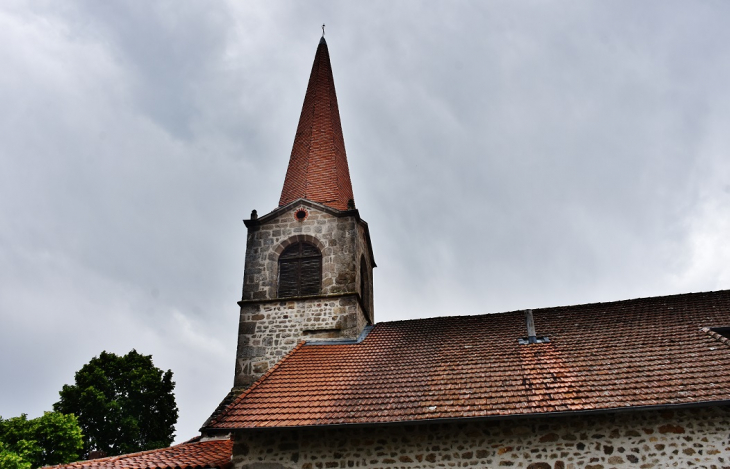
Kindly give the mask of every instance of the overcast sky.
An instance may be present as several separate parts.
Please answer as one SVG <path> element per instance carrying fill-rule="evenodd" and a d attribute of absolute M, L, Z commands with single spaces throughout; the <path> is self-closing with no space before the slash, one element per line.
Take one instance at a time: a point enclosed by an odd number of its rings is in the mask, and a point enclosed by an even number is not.
<path fill-rule="evenodd" d="M 176 441 L 191 438 L 232 384 L 246 231 L 242 221 L 254 208 L 262 215 L 277 205 L 316 47 L 325 22 L 356 203 L 370 227 L 377 268 L 375 272 L 375 321 L 444 315 L 475 314 L 729 288 L 730 275 L 730 3 L 722 1 L 407 2 L 41 1 L 4 0 L 0 6 L 0 384 L 0 415 L 6 418 L 25 412 L 34 417 L 51 408 L 63 384 L 72 382 L 74 372 L 103 350 L 123 354 L 133 349 L 153 356 L 156 366 L 174 371 L 180 416 Z"/>

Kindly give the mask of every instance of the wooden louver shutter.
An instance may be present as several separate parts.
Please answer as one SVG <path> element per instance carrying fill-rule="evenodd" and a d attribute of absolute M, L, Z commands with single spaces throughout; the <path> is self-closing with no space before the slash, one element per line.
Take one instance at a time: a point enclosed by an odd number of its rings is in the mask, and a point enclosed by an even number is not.
<path fill-rule="evenodd" d="M 316 247 L 308 243 L 296 243 L 284 250 L 279 258 L 278 298 L 310 295 L 320 294 L 321 278 L 321 254 Z"/>
<path fill-rule="evenodd" d="M 302 259 L 300 266 L 300 295 L 312 295 L 320 293 L 321 262 L 321 258 L 316 258 L 314 259 Z"/>
<path fill-rule="evenodd" d="M 298 286 L 298 266 L 295 261 L 290 260 L 284 261 L 283 259 L 279 264 L 279 271 L 278 294 L 279 297 L 286 297 L 297 296 Z"/>

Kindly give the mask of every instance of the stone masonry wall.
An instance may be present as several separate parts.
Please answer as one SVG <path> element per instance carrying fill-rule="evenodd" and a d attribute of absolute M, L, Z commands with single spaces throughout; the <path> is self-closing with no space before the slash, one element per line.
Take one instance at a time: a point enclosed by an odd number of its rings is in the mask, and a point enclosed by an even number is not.
<path fill-rule="evenodd" d="M 641 411 L 564 417 L 530 418 L 480 422 L 333 428 L 319 428 L 275 430 L 266 429 L 240 432 L 234 436 L 233 462 L 235 469 L 330 468 L 366 467 L 373 468 L 501 467 L 533 469 L 583 469 L 692 467 L 717 469 L 730 467 L 730 411 L 726 406 L 666 411 Z"/>
<path fill-rule="evenodd" d="M 360 291 L 360 271 L 359 264 L 356 272 L 357 276 L 356 283 L 360 295 L 363 300 L 363 307 L 366 308 L 366 314 L 370 321 L 374 323 L 374 295 L 373 268 L 374 260 L 370 258 L 369 252 L 369 248 L 364 225 L 358 224 L 357 248 L 358 264 L 361 258 L 365 260 L 366 270 L 367 275 L 366 284 L 367 291 Z"/>
<path fill-rule="evenodd" d="M 235 371 L 234 387 L 246 387 L 256 380 L 302 340 L 356 339 L 366 326 L 368 317 L 372 317 L 372 310 L 367 313 L 362 310 L 362 303 L 359 299 L 360 263 L 363 257 L 368 260 L 369 287 L 372 298 L 372 265 L 366 237 L 365 226 L 353 215 L 337 216 L 305 201 L 291 205 L 271 219 L 249 228 L 247 244 Z M 320 295 L 309 297 L 277 299 L 278 257 L 289 244 L 302 241 L 317 245 L 322 254 L 322 286 Z M 304 220 L 299 220 L 295 215 L 302 208 L 308 213 Z"/>
<path fill-rule="evenodd" d="M 295 204 L 272 220 L 250 228 L 247 238 L 243 291 L 242 300 L 276 299 L 277 290 L 278 256 L 288 244 L 298 241 L 306 241 L 316 245 L 322 251 L 322 294 L 334 294 L 348 292 L 356 292 L 360 258 L 363 254 L 369 259 L 363 230 L 358 224 L 354 216 L 338 217 L 305 203 Z M 297 220 L 295 214 L 302 206 L 309 213 L 304 221 Z"/>
<path fill-rule="evenodd" d="M 233 386 L 248 386 L 260 377 L 302 340 L 319 340 L 333 338 L 356 339 L 366 325 L 365 317 L 362 313 L 356 296 L 354 294 L 335 298 L 320 298 L 244 304 L 241 309 L 241 317 L 239 325 L 239 337 L 236 360 L 236 379 Z"/>

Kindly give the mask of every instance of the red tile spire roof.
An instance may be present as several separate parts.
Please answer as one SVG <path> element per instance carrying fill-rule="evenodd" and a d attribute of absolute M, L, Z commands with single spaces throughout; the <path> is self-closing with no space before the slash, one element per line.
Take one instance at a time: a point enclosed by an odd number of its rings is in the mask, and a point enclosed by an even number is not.
<path fill-rule="evenodd" d="M 283 206 L 302 197 L 340 210 L 348 210 L 348 200 L 354 199 L 351 184 L 328 49 L 323 36 L 317 49 L 292 150 L 288 168 L 280 199 L 279 206 Z"/>

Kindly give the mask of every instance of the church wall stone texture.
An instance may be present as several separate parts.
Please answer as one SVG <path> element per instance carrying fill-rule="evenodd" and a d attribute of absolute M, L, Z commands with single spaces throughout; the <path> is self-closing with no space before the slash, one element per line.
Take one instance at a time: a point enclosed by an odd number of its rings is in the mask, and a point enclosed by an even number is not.
<path fill-rule="evenodd" d="M 398 468 L 499 467 L 533 469 L 598 469 L 690 467 L 714 469 L 730 468 L 730 409 L 726 407 L 709 407 L 679 410 L 654 410 L 562 417 L 534 418 L 411 425 L 383 425 L 375 427 L 306 428 L 246 431 L 234 434 L 234 469 L 305 469 L 362 467 L 375 468 Z"/>
<path fill-rule="evenodd" d="M 327 340 L 356 339 L 373 317 L 372 302 L 363 299 L 372 297 L 372 273 L 373 263 L 367 238 L 367 225 L 359 219 L 356 211 L 338 212 L 304 200 L 291 204 L 259 220 L 248 220 L 249 230 L 248 234 L 240 317 L 234 386 L 242 388 L 253 383 L 302 340 Z M 279 256 L 286 247 L 294 242 L 306 242 L 317 246 L 322 255 L 321 293 L 312 297 L 277 298 L 278 262 Z M 369 277 L 365 283 L 366 293 L 362 291 L 360 262 L 366 262 L 365 272 Z M 296 214 L 302 210 L 307 213 L 304 219 L 298 219 Z"/>
<path fill-rule="evenodd" d="M 356 339 L 367 323 L 361 311 L 360 304 L 355 293 L 337 298 L 324 298 L 289 300 L 244 304 L 241 309 L 235 386 L 247 386 L 260 377 L 297 345 L 300 340 Z"/>
<path fill-rule="evenodd" d="M 249 228 L 247 243 L 243 291 L 243 300 L 275 299 L 277 287 L 277 264 L 278 256 L 289 241 L 300 240 L 308 241 L 318 246 L 322 252 L 322 295 L 357 291 L 358 267 L 357 262 L 363 254 L 369 257 L 364 229 L 354 216 L 336 216 L 313 207 L 314 204 L 293 204 L 290 209 L 279 214 L 273 219 Z M 305 208 L 308 216 L 302 221 L 297 220 L 295 215 L 299 208 Z"/>

